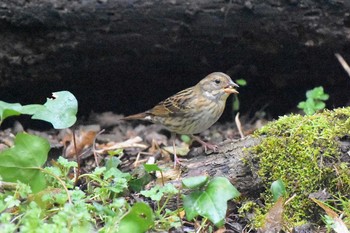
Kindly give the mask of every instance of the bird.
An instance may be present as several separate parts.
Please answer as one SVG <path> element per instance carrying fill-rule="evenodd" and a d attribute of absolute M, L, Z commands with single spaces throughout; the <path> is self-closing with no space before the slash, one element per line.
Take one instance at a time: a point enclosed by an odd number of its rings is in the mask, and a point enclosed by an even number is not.
<path fill-rule="evenodd" d="M 178 134 L 185 134 L 190 136 L 204 146 L 205 151 L 209 149 L 216 151 L 218 147 L 217 146 L 203 141 L 193 134 L 198 134 L 206 130 L 214 124 L 220 117 L 225 109 L 226 101 L 230 94 L 236 94 L 240 93 L 235 88 L 239 87 L 228 75 L 222 72 L 213 72 L 205 77 L 195 85 L 179 92 L 160 102 L 152 108 L 147 111 L 124 117 L 122 120 L 144 120 L 161 125 L 171 132 L 173 138 Z M 175 159 L 177 159 L 176 152 L 174 152 Z M 175 151 L 175 144 L 173 139 L 174 151 Z"/>

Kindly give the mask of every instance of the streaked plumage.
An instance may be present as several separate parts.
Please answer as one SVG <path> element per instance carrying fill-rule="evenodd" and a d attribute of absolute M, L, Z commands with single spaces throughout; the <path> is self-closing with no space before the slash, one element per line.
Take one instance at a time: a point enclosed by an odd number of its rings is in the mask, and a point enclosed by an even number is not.
<path fill-rule="evenodd" d="M 161 102 L 151 109 L 142 113 L 137 114 L 125 117 L 124 120 L 133 120 L 135 119 L 148 120 L 162 125 L 170 131 L 179 134 L 187 134 L 191 135 L 203 132 L 215 123 L 223 113 L 228 96 L 233 93 L 235 94 L 239 93 L 234 88 L 239 86 L 233 82 L 229 76 L 221 72 L 215 72 L 210 74 L 203 79 L 196 85 L 179 92 Z"/>

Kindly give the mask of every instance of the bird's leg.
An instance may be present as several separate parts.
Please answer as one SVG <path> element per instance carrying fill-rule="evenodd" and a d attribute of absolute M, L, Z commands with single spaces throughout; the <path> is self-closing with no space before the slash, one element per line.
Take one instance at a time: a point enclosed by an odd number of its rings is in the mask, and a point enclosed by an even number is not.
<path fill-rule="evenodd" d="M 174 163 L 174 167 L 175 169 L 177 164 L 181 164 L 176 154 L 176 147 L 175 143 L 176 137 L 176 133 L 171 133 L 171 138 L 173 143 L 173 147 Z"/>
<path fill-rule="evenodd" d="M 206 153 L 207 151 L 207 149 L 214 150 L 212 151 L 217 152 L 218 148 L 218 146 L 214 144 L 212 144 L 205 142 L 199 138 L 200 137 L 194 135 L 190 135 L 192 138 L 198 142 L 204 147 Z"/>

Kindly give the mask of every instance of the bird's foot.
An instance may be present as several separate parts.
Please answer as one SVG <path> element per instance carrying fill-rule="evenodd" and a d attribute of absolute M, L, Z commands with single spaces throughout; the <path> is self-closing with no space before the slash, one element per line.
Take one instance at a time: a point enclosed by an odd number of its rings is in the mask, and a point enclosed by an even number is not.
<path fill-rule="evenodd" d="M 205 142 L 202 144 L 204 147 L 206 153 L 208 149 L 213 151 L 216 152 L 217 152 L 219 148 L 218 145 L 214 144 L 210 144 L 210 143 Z"/>
<path fill-rule="evenodd" d="M 198 137 L 193 135 L 191 135 L 193 138 L 194 139 L 201 144 L 204 148 L 205 152 L 209 151 L 208 150 L 208 149 L 213 151 L 216 152 L 217 152 L 219 148 L 218 145 L 213 144 L 206 142 L 205 142 Z"/>

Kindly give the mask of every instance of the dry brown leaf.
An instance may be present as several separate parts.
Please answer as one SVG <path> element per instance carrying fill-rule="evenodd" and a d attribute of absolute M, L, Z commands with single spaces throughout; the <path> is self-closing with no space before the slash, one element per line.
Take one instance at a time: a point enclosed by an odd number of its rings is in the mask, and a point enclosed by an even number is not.
<path fill-rule="evenodd" d="M 311 198 L 312 200 L 324 210 L 325 210 L 326 214 L 333 219 L 334 223 L 333 227 L 332 227 L 335 232 L 340 233 L 349 233 L 349 231 L 346 226 L 344 222 L 342 220 L 338 215 L 337 213 L 327 206 L 322 202 L 314 198 Z"/>
<path fill-rule="evenodd" d="M 111 146 L 111 143 L 108 144 L 108 146 L 100 146 L 100 149 L 95 151 L 95 152 L 100 154 L 110 151 L 118 149 L 133 148 L 137 148 L 146 149 L 148 146 L 141 143 L 139 142 L 142 142 L 142 138 L 138 136 L 133 138 L 132 138 L 122 142 L 114 143 Z"/>
<path fill-rule="evenodd" d="M 284 199 L 283 197 L 279 197 L 275 204 L 270 209 L 265 217 L 265 222 L 263 227 L 258 230 L 259 233 L 273 233 L 280 232 L 283 226 L 283 215 L 284 205 Z"/>
<path fill-rule="evenodd" d="M 63 138 L 61 143 L 62 143 L 65 149 L 65 157 L 70 158 L 77 154 L 81 154 L 82 150 L 92 145 L 94 141 L 94 139 L 97 133 L 93 131 L 76 131 L 75 136 L 75 141 L 76 145 L 74 145 L 73 134 L 72 132 L 66 134 Z"/>

